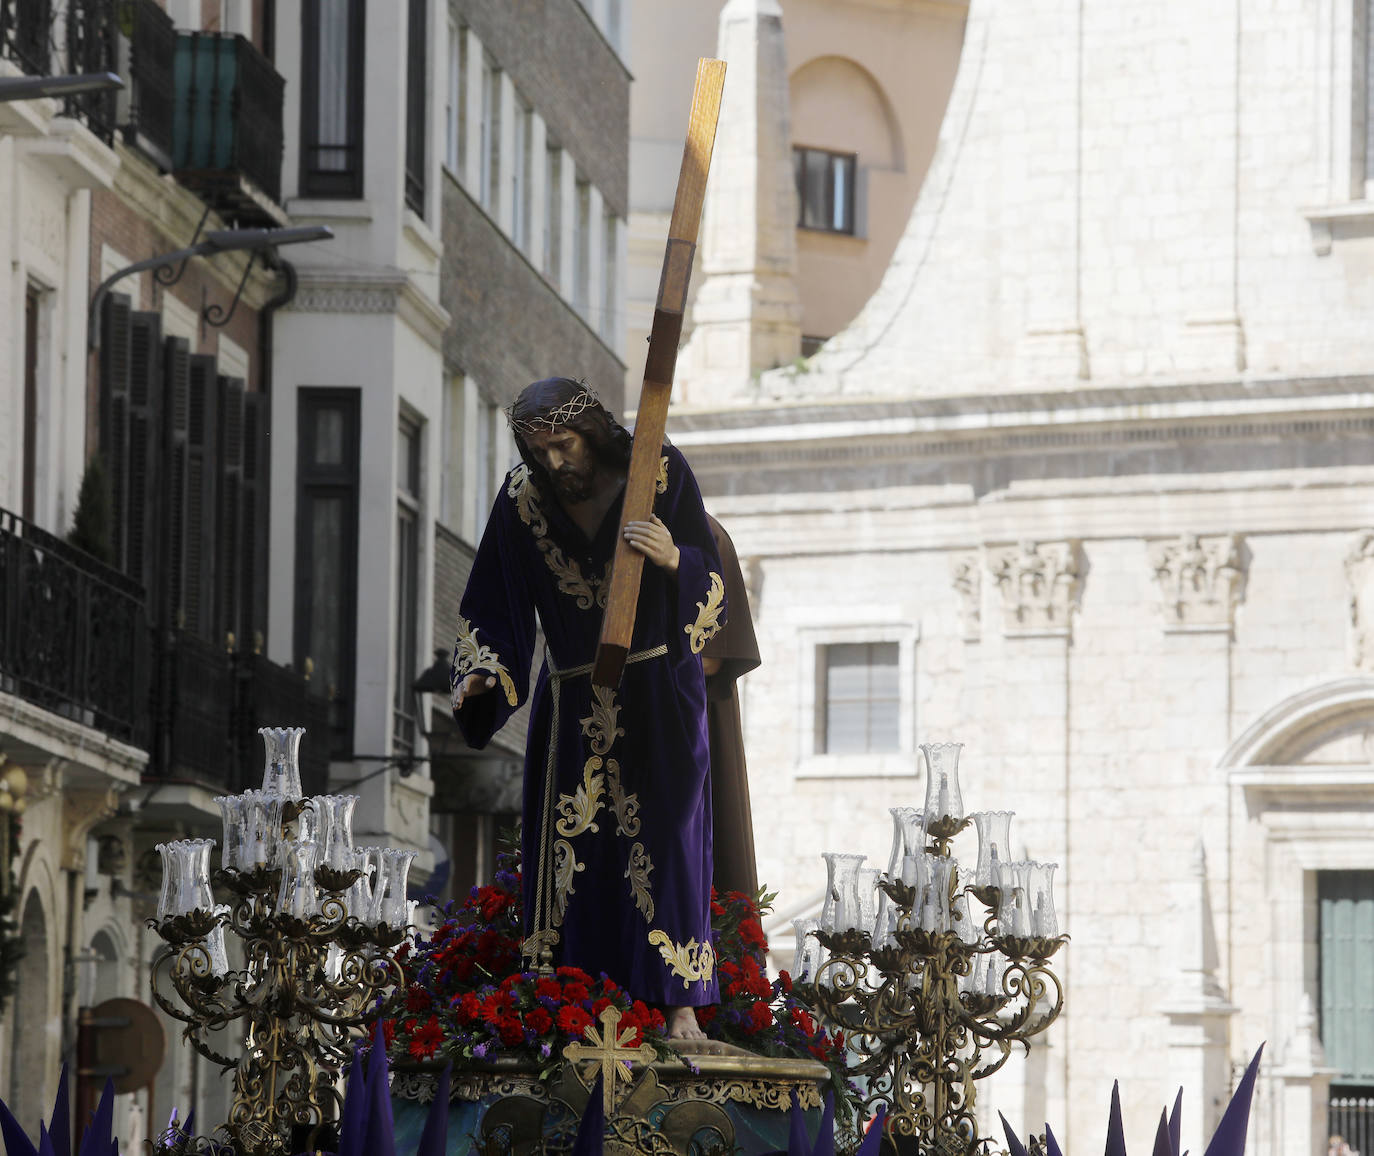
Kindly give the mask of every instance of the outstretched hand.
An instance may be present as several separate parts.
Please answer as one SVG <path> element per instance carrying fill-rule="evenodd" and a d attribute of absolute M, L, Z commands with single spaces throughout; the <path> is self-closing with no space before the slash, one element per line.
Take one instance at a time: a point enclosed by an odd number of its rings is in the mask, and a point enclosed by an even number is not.
<path fill-rule="evenodd" d="M 674 544 L 670 531 L 657 515 L 651 515 L 649 521 L 630 521 L 625 524 L 624 535 L 626 541 L 649 560 L 671 574 L 677 573 L 680 557 L 680 549 Z"/>
<path fill-rule="evenodd" d="M 495 676 L 487 675 L 480 673 L 470 673 L 453 689 L 452 702 L 454 712 L 462 707 L 465 699 L 486 693 L 495 687 L 497 680 Z"/>

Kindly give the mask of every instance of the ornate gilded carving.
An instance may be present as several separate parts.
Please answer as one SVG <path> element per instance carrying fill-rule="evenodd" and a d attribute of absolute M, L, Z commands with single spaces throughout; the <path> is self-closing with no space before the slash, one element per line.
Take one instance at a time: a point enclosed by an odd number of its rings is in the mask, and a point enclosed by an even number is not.
<path fill-rule="evenodd" d="M 574 883 L 575 875 L 584 870 L 584 865 L 577 860 L 571 844 L 564 839 L 557 839 L 553 846 L 553 871 L 555 887 L 555 895 L 552 919 L 554 927 L 561 925 L 566 911 L 568 900 L 574 892 Z"/>
<path fill-rule="evenodd" d="M 988 567 L 1002 597 L 1004 629 L 1007 634 L 1068 634 L 1071 628 L 1071 617 L 1081 594 L 1083 559 L 1081 542 L 1072 540 L 1048 543 L 1023 542 L 1015 546 L 989 550 Z"/>
<path fill-rule="evenodd" d="M 466 618 L 460 617 L 458 621 L 458 630 L 453 663 L 457 678 L 461 680 L 474 671 L 488 671 L 499 679 L 509 705 L 514 706 L 518 705 L 518 696 L 514 682 L 508 670 L 494 650 L 478 641 L 478 631 Z"/>
<path fill-rule="evenodd" d="M 712 571 L 709 575 L 710 587 L 705 602 L 697 602 L 698 614 L 694 624 L 684 627 L 684 631 L 689 637 L 689 644 L 693 653 L 700 654 L 707 642 L 720 631 L 719 619 L 723 609 L 724 595 L 723 578 Z"/>
<path fill-rule="evenodd" d="M 594 685 L 590 715 L 580 720 L 582 733 L 590 739 L 592 752 L 597 755 L 605 756 L 617 739 L 624 736 L 625 730 L 617 724 L 621 707 L 615 702 L 615 690 Z"/>
<path fill-rule="evenodd" d="M 656 493 L 661 494 L 666 493 L 668 486 L 668 457 L 665 455 L 661 457 L 656 483 Z"/>
<path fill-rule="evenodd" d="M 655 868 L 642 843 L 636 841 L 631 848 L 629 866 L 623 876 L 630 880 L 631 891 L 637 907 L 648 921 L 652 921 L 655 908 L 649 885 L 649 875 Z"/>
<path fill-rule="evenodd" d="M 574 1042 L 564 1047 L 563 1056 L 570 1064 L 590 1066 L 598 1071 L 602 1079 L 605 1112 L 609 1118 L 615 1107 L 617 1083 L 623 1080 L 627 1085 L 631 1079 L 634 1062 L 648 1065 L 658 1057 L 655 1049 L 647 1043 L 631 1046 L 628 1041 L 638 1035 L 638 1028 L 628 1028 L 621 1032 L 618 1026 L 623 1017 L 619 1009 L 611 1004 L 600 1013 L 601 1031 L 588 1024 L 583 1033 L 588 1043 Z"/>
<path fill-rule="evenodd" d="M 1242 596 L 1245 578 L 1245 561 L 1241 538 L 1237 533 L 1203 539 L 1199 535 L 1187 533 L 1174 540 L 1150 543 L 1148 549 L 1149 561 L 1160 591 L 1160 606 L 1165 629 L 1229 629 L 1233 623 L 1235 608 Z"/>
<path fill-rule="evenodd" d="M 1356 670 L 1374 670 L 1374 530 L 1365 530 L 1355 536 L 1344 562 L 1349 598 L 1349 615 L 1351 628 L 1350 645 L 1351 660 Z"/>
<path fill-rule="evenodd" d="M 609 590 L 606 576 L 587 578 L 576 563 L 568 559 L 563 552 L 548 536 L 548 525 L 539 503 L 539 494 L 526 465 L 522 463 L 511 472 L 506 494 L 514 501 L 519 518 L 530 530 L 549 570 L 555 575 L 559 591 L 572 597 L 579 609 L 590 610 L 596 605 L 604 609 Z"/>
<path fill-rule="evenodd" d="M 713 948 L 709 941 L 699 944 L 693 937 L 684 945 L 674 943 L 665 931 L 656 928 L 649 933 L 647 942 L 658 947 L 660 954 L 672 973 L 682 979 L 684 988 L 688 988 L 692 982 L 709 982 L 713 974 L 715 958 Z"/>

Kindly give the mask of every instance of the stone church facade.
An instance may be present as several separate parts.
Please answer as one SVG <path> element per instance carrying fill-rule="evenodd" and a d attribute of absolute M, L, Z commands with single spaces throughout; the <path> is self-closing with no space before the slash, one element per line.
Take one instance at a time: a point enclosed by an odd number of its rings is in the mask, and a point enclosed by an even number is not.
<path fill-rule="evenodd" d="M 1116 1077 L 1132 1147 L 1151 1142 L 1160 1109 L 1184 1086 L 1184 1146 L 1200 1152 L 1244 1060 L 1267 1044 L 1249 1143 L 1255 1153 L 1321 1153 L 1346 1118 L 1328 1116 L 1330 1101 L 1374 1086 L 1369 992 L 1374 989 L 1374 677 L 1374 217 L 1368 0 L 1238 0 L 1202 7 L 1179 0 L 972 0 L 959 68 L 930 170 L 884 281 L 854 322 L 797 367 L 694 379 L 690 345 L 681 362 L 685 398 L 669 426 L 745 562 L 764 665 L 744 681 L 745 721 L 761 878 L 781 891 L 772 936 L 779 964 L 788 966 L 790 921 L 819 907 L 823 849 L 859 851 L 886 867 L 890 806 L 922 804 L 918 743 L 962 740 L 966 807 L 1013 810 L 1016 854 L 1055 862 L 1060 924 L 1073 941 L 1056 959 L 1068 1005 L 1043 1046 L 1007 1065 L 979 1107 L 1035 1130 L 1048 1119 L 1068 1149 L 1100 1143 Z M 735 323 L 753 323 L 744 294 Z"/>

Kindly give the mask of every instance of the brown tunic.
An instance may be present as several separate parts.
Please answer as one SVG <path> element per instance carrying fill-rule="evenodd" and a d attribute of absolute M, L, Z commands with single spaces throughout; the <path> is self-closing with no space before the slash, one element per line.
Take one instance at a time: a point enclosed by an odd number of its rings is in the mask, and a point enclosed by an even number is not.
<path fill-rule="evenodd" d="M 708 521 L 721 559 L 727 603 L 727 621 L 723 629 L 707 643 L 701 657 L 720 661 L 720 669 L 707 678 L 714 858 L 714 886 L 721 893 L 736 889 L 752 897 L 758 890 L 757 873 L 744 746 L 736 680 L 761 663 L 749 606 L 746 585 L 732 540 L 716 520 L 708 515 Z"/>

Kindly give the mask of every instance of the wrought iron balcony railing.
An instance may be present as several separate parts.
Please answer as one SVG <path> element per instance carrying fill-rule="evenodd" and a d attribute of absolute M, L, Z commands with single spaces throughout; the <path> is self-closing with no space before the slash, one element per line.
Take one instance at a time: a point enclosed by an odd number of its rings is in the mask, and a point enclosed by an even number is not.
<path fill-rule="evenodd" d="M 174 65 L 178 38 L 173 20 L 152 0 L 127 0 L 123 7 L 122 29 L 128 42 L 128 106 L 122 124 L 126 141 L 140 148 L 162 169 L 170 169 L 172 164 L 173 137 Z M 112 4 L 114 0 L 95 0 Z"/>
<path fill-rule="evenodd" d="M 137 583 L 8 511 L 0 510 L 0 691 L 18 696 L 47 710 L 141 747 L 148 742 L 149 636 L 142 588 Z"/>
<path fill-rule="evenodd" d="M 0 0 L 0 56 L 14 62 L 25 74 L 34 76 L 118 72 L 118 29 L 114 0 Z M 64 114 L 83 121 L 101 140 L 112 144 L 116 119 L 116 95 L 112 90 L 75 95 L 65 99 Z"/>
<path fill-rule="evenodd" d="M 242 36 L 210 33 L 182 33 L 177 36 L 174 73 L 173 166 L 181 182 L 196 190 L 221 212 L 242 221 L 278 222 L 265 201 L 279 202 L 283 141 L 283 79 L 249 41 Z"/>

